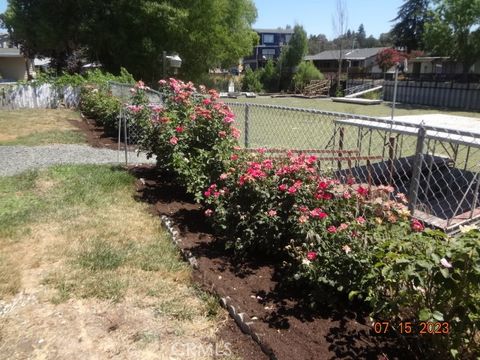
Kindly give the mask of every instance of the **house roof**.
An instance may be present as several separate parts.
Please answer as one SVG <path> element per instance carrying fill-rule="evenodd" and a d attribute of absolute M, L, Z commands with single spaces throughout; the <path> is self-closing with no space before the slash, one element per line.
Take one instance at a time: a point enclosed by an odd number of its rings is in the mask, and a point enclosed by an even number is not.
<path fill-rule="evenodd" d="M 18 48 L 0 48 L 0 57 L 23 57 L 23 56 Z"/>
<path fill-rule="evenodd" d="M 278 29 L 252 29 L 258 33 L 268 33 L 285 34 L 293 34 L 295 30 L 291 29 L 286 29 L 280 28 Z"/>
<path fill-rule="evenodd" d="M 368 48 L 356 49 L 352 50 L 350 49 L 342 50 L 342 58 L 346 60 L 363 60 L 375 56 L 379 52 L 387 48 L 385 47 L 378 47 L 376 48 Z M 305 60 L 338 60 L 340 56 L 340 50 L 329 50 L 313 55 L 309 55 L 305 57 Z"/>
<path fill-rule="evenodd" d="M 450 60 L 450 57 L 430 57 L 427 56 L 423 57 L 417 57 L 409 60 L 409 61 L 414 62 L 435 62 L 435 61 L 439 62 L 446 61 Z"/>

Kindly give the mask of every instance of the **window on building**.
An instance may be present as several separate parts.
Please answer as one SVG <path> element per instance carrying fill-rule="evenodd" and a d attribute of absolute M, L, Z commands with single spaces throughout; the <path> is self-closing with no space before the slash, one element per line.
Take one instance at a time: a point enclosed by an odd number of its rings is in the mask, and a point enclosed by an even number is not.
<path fill-rule="evenodd" d="M 358 67 L 359 65 L 359 61 L 353 61 L 352 63 L 352 67 Z"/>
<path fill-rule="evenodd" d="M 274 42 L 274 35 L 272 34 L 263 34 L 263 43 L 266 44 L 273 44 Z"/>
<path fill-rule="evenodd" d="M 262 56 L 266 58 L 267 59 L 273 59 L 275 56 L 275 49 L 262 49 Z"/>
<path fill-rule="evenodd" d="M 292 35 L 290 34 L 286 34 L 285 37 L 285 42 L 288 44 L 290 42 Z"/>

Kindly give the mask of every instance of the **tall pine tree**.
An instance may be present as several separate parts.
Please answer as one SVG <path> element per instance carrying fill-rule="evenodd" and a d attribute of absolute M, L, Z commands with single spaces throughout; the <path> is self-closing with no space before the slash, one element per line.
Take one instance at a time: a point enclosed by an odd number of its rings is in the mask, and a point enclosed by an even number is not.
<path fill-rule="evenodd" d="M 423 49 L 424 46 L 423 41 L 423 36 L 426 22 L 429 22 L 429 14 L 428 7 L 431 0 L 405 0 L 404 4 L 399 9 L 398 16 L 391 21 L 396 22 L 391 31 L 395 45 L 397 46 L 406 47 L 408 51 Z"/>

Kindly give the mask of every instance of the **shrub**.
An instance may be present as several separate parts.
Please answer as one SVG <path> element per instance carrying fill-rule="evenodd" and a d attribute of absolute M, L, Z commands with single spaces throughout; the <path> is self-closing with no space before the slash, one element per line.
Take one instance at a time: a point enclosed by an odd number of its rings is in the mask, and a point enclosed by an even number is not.
<path fill-rule="evenodd" d="M 186 83 L 173 79 L 168 81 L 160 80 L 160 87 L 164 97 L 164 106 L 147 107 L 141 101 L 134 104 L 130 109 L 134 116 L 139 116 L 142 120 L 138 121 L 144 134 L 140 142 L 140 147 L 147 152 L 149 156 L 156 155 L 158 166 L 164 170 L 174 173 L 179 183 L 185 187 L 188 193 L 194 195 L 196 199 L 200 200 L 203 189 L 223 172 L 240 132 L 232 124 L 234 120 L 234 115 L 226 105 L 218 101 L 218 93 L 212 89 L 207 93 L 205 88 L 201 88 L 202 96 L 196 96 L 196 89 L 192 83 Z M 134 96 L 142 91 L 142 85 L 137 84 L 133 90 Z"/>
<path fill-rule="evenodd" d="M 312 62 L 308 61 L 303 61 L 298 67 L 293 77 L 293 82 L 296 89 L 302 92 L 306 85 L 307 85 L 313 80 L 323 80 L 324 78 L 323 74 L 318 70 Z"/>
<path fill-rule="evenodd" d="M 122 105 L 120 100 L 112 95 L 110 91 L 102 88 L 98 88 L 94 86 L 82 86 L 80 94 L 80 102 L 79 107 L 83 114 L 89 118 L 93 119 L 98 124 L 105 127 L 106 131 L 112 131 L 118 129 L 117 121 Z"/>
<path fill-rule="evenodd" d="M 210 89 L 214 89 L 219 92 L 228 92 L 230 81 L 233 81 L 234 85 L 235 91 L 240 91 L 242 87 L 242 83 L 239 76 L 226 75 L 220 74 L 213 74 L 210 73 L 202 75 L 200 81 L 198 82 L 204 85 Z"/>
<path fill-rule="evenodd" d="M 248 68 L 245 72 L 245 74 L 242 83 L 242 91 L 254 92 L 259 93 L 263 91 L 263 89 L 262 84 L 260 80 L 263 72 L 263 70 L 258 69 L 254 71 L 250 68 Z"/>
<path fill-rule="evenodd" d="M 273 60 L 268 60 L 260 76 L 260 80 L 264 89 L 269 92 L 277 92 L 279 89 L 280 74 L 278 69 Z"/>
<path fill-rule="evenodd" d="M 392 237 L 376 245 L 373 249 L 372 270 L 369 276 L 371 285 L 368 289 L 367 299 L 378 317 L 398 322 L 400 321 L 449 323 L 440 329 L 444 335 L 427 334 L 433 349 L 440 355 L 445 355 L 450 351 L 452 355 L 459 355 L 463 358 L 468 358 L 476 352 L 480 352 L 480 290 L 478 286 L 480 282 L 480 252 L 478 244 L 480 232 L 473 229 L 465 231 L 458 238 L 449 238 L 441 231 L 428 230 L 415 236 Z"/>
<path fill-rule="evenodd" d="M 369 190 L 350 181 L 350 185 L 342 184 L 338 181 L 319 174 L 316 156 L 295 155 L 291 152 L 287 157 L 273 158 L 267 157 L 261 152 L 251 155 L 234 154 L 231 166 L 228 172 L 223 174 L 217 183 L 211 184 L 204 194 L 206 202 L 213 212 L 212 220 L 218 230 L 227 229 L 227 233 L 234 239 L 229 244 L 241 255 L 261 251 L 271 254 L 283 254 L 290 239 L 294 239 L 294 247 L 303 243 L 308 233 L 313 230 L 324 238 L 331 238 L 338 242 L 339 235 L 351 238 L 353 232 L 359 232 L 367 228 L 365 224 L 354 227 L 359 216 L 369 220 L 370 226 L 375 226 L 375 219 L 398 221 L 409 215 L 404 206 L 394 201 L 384 201 L 379 197 L 372 198 L 373 194 L 394 190 L 390 187 L 378 187 L 373 190 Z M 354 224 L 347 231 L 334 234 L 328 230 L 332 227 L 342 227 L 348 223 Z M 369 193 L 372 199 L 368 201 L 360 195 Z M 388 206 L 388 210 L 382 210 L 380 206 Z M 224 189 L 219 194 L 217 189 Z M 212 193 L 219 195 L 212 197 Z M 375 199 L 379 204 L 373 203 Z"/>
<path fill-rule="evenodd" d="M 125 84 L 134 84 L 133 76 L 125 69 L 121 67 L 120 76 L 115 76 L 109 73 L 105 73 L 97 69 L 89 72 L 83 75 L 64 75 L 54 80 L 54 84 L 59 85 L 81 86 L 79 108 L 86 116 L 94 120 L 98 124 L 105 127 L 106 131 L 114 131 L 118 130 L 118 117 L 120 113 L 122 105 L 121 101 L 117 98 L 113 96 L 110 90 L 109 82 L 113 81 Z"/>

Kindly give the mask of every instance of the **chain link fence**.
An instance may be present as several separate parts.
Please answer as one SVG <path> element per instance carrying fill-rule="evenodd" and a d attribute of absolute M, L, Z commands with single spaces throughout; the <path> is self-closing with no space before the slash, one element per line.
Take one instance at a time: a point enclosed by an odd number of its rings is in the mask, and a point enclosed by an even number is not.
<path fill-rule="evenodd" d="M 237 103 L 227 103 L 236 115 L 236 127 L 242 131 L 241 143 L 246 149 L 266 148 L 275 153 L 289 149 L 318 155 L 320 170 L 326 172 L 343 181 L 351 177 L 364 184 L 392 186 L 394 190 L 393 195 L 403 194 L 407 197 L 412 214 L 429 225 L 450 232 L 458 231 L 459 226 L 480 220 L 479 194 L 480 186 L 480 120 L 442 115 L 425 115 L 401 117 L 394 120 L 315 110 L 268 105 Z"/>
<path fill-rule="evenodd" d="M 122 105 L 120 112 L 118 115 L 118 158 L 120 158 L 120 153 L 123 152 L 125 159 L 125 164 L 128 165 L 128 145 L 135 145 L 142 135 L 142 130 L 140 126 L 134 123 L 127 110 L 127 108 L 130 104 L 132 84 L 127 84 L 115 82 L 109 82 L 109 86 L 111 93 L 121 101 Z M 145 89 L 148 99 L 150 105 L 163 105 L 163 98 L 161 93 L 152 89 Z M 121 145 L 123 141 L 123 151 Z"/>

